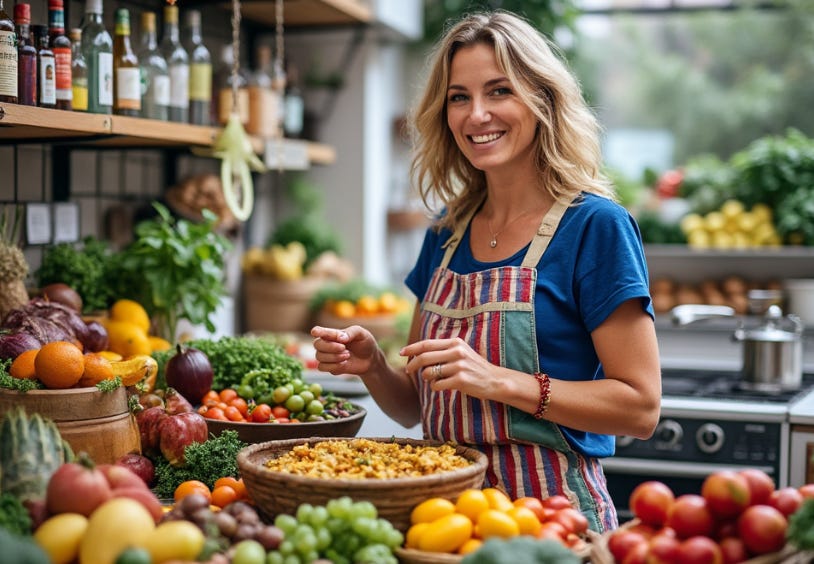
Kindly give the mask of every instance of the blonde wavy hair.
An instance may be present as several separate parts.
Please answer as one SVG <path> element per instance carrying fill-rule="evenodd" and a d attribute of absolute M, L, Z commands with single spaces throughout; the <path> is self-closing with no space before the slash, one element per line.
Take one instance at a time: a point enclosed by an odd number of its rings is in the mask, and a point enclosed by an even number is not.
<path fill-rule="evenodd" d="M 467 15 L 449 29 L 437 44 L 429 61 L 428 80 L 422 97 L 412 113 L 410 123 L 414 146 L 411 176 L 424 204 L 430 209 L 438 203 L 447 208 L 447 214 L 439 219 L 437 227 L 456 228 L 459 222 L 482 203 L 486 195 L 486 174 L 472 166 L 459 149 L 447 124 L 446 104 L 452 58 L 460 48 L 482 43 L 493 47 L 499 67 L 511 82 L 520 99 L 532 110 L 538 121 L 536 141 L 536 164 L 540 174 L 540 185 L 555 198 L 572 202 L 581 192 L 593 193 L 615 200 L 614 190 L 601 170 L 600 128 L 597 119 L 584 100 L 578 81 L 569 70 L 556 46 L 524 19 L 510 12 L 498 11 Z"/>

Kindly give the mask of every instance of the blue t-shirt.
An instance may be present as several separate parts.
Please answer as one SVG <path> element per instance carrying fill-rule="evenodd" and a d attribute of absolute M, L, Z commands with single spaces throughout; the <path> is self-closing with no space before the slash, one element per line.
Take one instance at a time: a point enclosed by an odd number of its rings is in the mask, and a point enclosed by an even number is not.
<path fill-rule="evenodd" d="M 622 302 L 640 297 L 643 309 L 653 317 L 648 281 L 648 273 L 640 232 L 635 221 L 625 208 L 610 200 L 587 193 L 578 204 L 567 209 L 548 247 L 537 266 L 538 274 L 534 305 L 537 345 L 541 370 L 556 379 L 569 380 L 602 379 L 604 374 L 591 339 L 591 334 Z M 417 262 L 404 281 L 418 299 L 423 299 L 434 271 L 439 265 L 444 254 L 443 243 L 452 235 L 450 230 L 435 231 L 428 228 Z M 528 246 L 507 259 L 496 262 L 481 262 L 473 258 L 470 246 L 470 230 L 468 227 L 449 264 L 451 271 L 463 274 L 504 266 L 520 266 Z M 561 426 L 563 433 L 574 449 L 587 456 L 605 457 L 613 455 L 615 446 L 613 436 L 588 433 Z"/>

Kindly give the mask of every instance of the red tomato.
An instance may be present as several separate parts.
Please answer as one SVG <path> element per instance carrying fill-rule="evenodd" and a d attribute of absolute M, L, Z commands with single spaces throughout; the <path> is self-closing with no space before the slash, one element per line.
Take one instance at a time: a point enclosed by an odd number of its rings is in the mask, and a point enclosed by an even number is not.
<path fill-rule="evenodd" d="M 560 523 L 552 521 L 542 523 L 541 527 L 536 536 L 539 539 L 553 539 L 563 542 L 568 533 L 565 527 Z"/>
<path fill-rule="evenodd" d="M 588 528 L 588 520 L 580 511 L 573 507 L 569 507 L 557 510 L 555 514 L 549 519 L 549 522 L 557 522 L 563 525 L 568 533 L 584 534 Z"/>
<path fill-rule="evenodd" d="M 796 488 L 789 486 L 774 491 L 770 496 L 767 504 L 778 510 L 787 518 L 794 513 L 802 506 L 804 499 L 802 493 Z"/>
<path fill-rule="evenodd" d="M 682 541 L 677 550 L 677 557 L 676 564 L 723 564 L 723 555 L 720 547 L 714 540 L 706 536 L 698 535 L 700 536 L 693 536 Z"/>
<path fill-rule="evenodd" d="M 547 508 L 555 509 L 556 510 L 573 507 L 573 506 L 566 496 L 557 494 L 541 500 L 543 506 Z"/>
<path fill-rule="evenodd" d="M 723 538 L 719 542 L 719 546 L 721 549 L 724 564 L 737 564 L 748 560 L 750 556 L 743 541 L 739 538 L 735 536 L 728 536 Z"/>
<path fill-rule="evenodd" d="M 749 468 L 738 471 L 739 473 L 746 478 L 749 485 L 750 493 L 750 502 L 752 505 L 759 504 L 766 504 L 771 494 L 776 488 L 774 480 L 768 473 L 756 468 Z"/>
<path fill-rule="evenodd" d="M 632 492 L 629 499 L 629 506 L 634 515 L 643 523 L 657 528 L 663 526 L 666 521 L 669 510 L 675 499 L 674 494 L 670 487 L 659 481 L 650 480 L 639 484 Z"/>
<path fill-rule="evenodd" d="M 747 478 L 734 471 L 728 470 L 712 472 L 705 479 L 701 488 L 701 494 L 706 501 L 709 509 L 716 518 L 727 519 L 739 515 L 750 503 L 750 487 Z"/>
<path fill-rule="evenodd" d="M 225 415 L 222 409 L 218 407 L 209 407 L 205 415 L 206 418 L 225 421 L 228 420 Z"/>
<path fill-rule="evenodd" d="M 233 399 L 238 396 L 236 390 L 229 388 L 227 388 L 220 391 L 218 395 L 221 402 L 227 403 Z"/>
<path fill-rule="evenodd" d="M 227 419 L 235 422 L 244 421 L 243 415 L 242 415 L 237 407 L 229 405 L 223 412 Z"/>
<path fill-rule="evenodd" d="M 607 546 L 614 558 L 615 562 L 623 562 L 631 551 L 638 545 L 648 546 L 648 539 L 642 533 L 628 529 L 617 529 L 608 537 Z"/>
<path fill-rule="evenodd" d="M 278 405 L 271 408 L 271 412 L 274 418 L 278 419 L 288 419 L 290 415 L 290 411 L 283 406 Z"/>
<path fill-rule="evenodd" d="M 810 483 L 799 487 L 798 490 L 800 492 L 804 499 L 814 499 L 814 483 Z"/>
<path fill-rule="evenodd" d="M 220 400 L 217 392 L 213 390 L 209 390 L 204 396 L 201 401 L 202 405 L 210 407 L 217 405 Z"/>
<path fill-rule="evenodd" d="M 677 561 L 679 546 L 682 543 L 676 537 L 670 534 L 658 534 L 650 539 L 647 560 L 647 564 L 673 564 Z"/>
<path fill-rule="evenodd" d="M 676 498 L 668 514 L 666 525 L 674 529 L 679 539 L 687 539 L 694 536 L 711 536 L 714 529 L 714 519 L 705 499 L 701 496 L 696 494 L 683 494 Z"/>
<path fill-rule="evenodd" d="M 513 501 L 513 505 L 517 507 L 526 507 L 532 511 L 541 523 L 545 522 L 547 519 L 546 509 L 543 505 L 541 499 L 531 496 L 517 498 Z"/>
<path fill-rule="evenodd" d="M 268 423 L 272 415 L 272 408 L 267 404 L 257 404 L 251 413 L 251 421 L 259 423 Z"/>
<path fill-rule="evenodd" d="M 739 536 L 751 554 L 764 554 L 780 550 L 785 544 L 788 525 L 785 515 L 775 508 L 767 505 L 756 505 L 748 508 L 739 516 L 737 523 Z"/>
<path fill-rule="evenodd" d="M 245 417 L 248 412 L 248 404 L 245 399 L 240 397 L 236 397 L 228 402 L 229 405 L 237 408 L 241 415 Z"/>
<path fill-rule="evenodd" d="M 634 545 L 621 562 L 624 564 L 647 564 L 647 559 L 649 551 L 649 545 L 647 542 Z"/>

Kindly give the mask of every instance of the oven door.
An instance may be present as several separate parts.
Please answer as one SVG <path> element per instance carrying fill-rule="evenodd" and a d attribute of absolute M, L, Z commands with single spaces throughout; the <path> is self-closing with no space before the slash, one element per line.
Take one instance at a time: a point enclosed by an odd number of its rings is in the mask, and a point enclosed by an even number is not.
<path fill-rule="evenodd" d="M 795 487 L 799 487 L 805 484 L 814 483 L 814 426 L 793 426 L 791 430 L 789 476 L 789 485 Z"/>
<path fill-rule="evenodd" d="M 704 480 L 711 473 L 722 470 L 741 470 L 748 467 L 758 468 L 773 477 L 777 483 L 776 468 L 772 466 L 750 466 L 715 464 L 692 462 L 668 461 L 653 459 L 637 459 L 618 457 L 612 457 L 602 461 L 609 492 L 618 512 L 620 523 L 634 518 L 629 508 L 629 498 L 634 488 L 641 483 L 652 480 L 660 481 L 668 485 L 676 496 L 687 494 L 699 494 Z"/>

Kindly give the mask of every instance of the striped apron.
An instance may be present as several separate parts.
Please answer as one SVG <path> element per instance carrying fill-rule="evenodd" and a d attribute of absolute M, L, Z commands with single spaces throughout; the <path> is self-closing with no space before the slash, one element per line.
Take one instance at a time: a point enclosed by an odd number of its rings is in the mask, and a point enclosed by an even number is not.
<path fill-rule="evenodd" d="M 499 402 L 471 397 L 457 390 L 433 391 L 421 377 L 417 376 L 417 385 L 421 396 L 422 422 L 425 438 L 466 444 L 484 452 L 490 461 L 484 486 L 500 488 L 514 499 L 523 496 L 543 498 L 558 494 L 566 497 L 585 514 L 592 529 L 601 532 L 615 528 L 618 524 L 615 508 L 609 496 L 603 471 L 598 459 L 583 456 L 572 449 L 556 424 L 546 420 L 537 420 L 530 414 Z M 538 264 L 568 206 L 558 202 L 546 214 L 531 243 L 521 266 L 498 267 L 469 274 L 458 274 L 447 268 L 472 216 L 465 220 L 447 242 L 444 258 L 434 273 L 423 302 L 420 321 L 422 339 L 459 337 L 491 363 L 530 374 L 540 371 L 535 328 L 534 303 Z M 530 379 L 530 385 L 537 387 L 537 383 Z"/>

